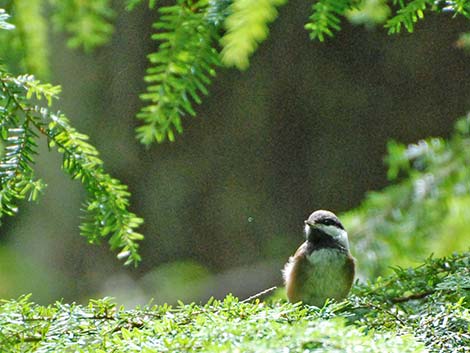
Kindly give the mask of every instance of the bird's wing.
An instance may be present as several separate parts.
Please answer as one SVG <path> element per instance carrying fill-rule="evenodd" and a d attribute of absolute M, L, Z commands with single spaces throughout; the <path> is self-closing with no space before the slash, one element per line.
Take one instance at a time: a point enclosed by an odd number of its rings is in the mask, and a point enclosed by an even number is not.
<path fill-rule="evenodd" d="M 287 295 L 290 302 L 297 302 L 301 300 L 300 295 L 301 287 L 300 289 L 301 284 L 305 281 L 307 276 L 306 269 L 310 267 L 310 265 L 307 257 L 311 252 L 308 246 L 307 241 L 298 248 L 295 254 L 291 257 L 286 265 L 285 265 L 283 273 L 286 286 Z"/>
<path fill-rule="evenodd" d="M 355 264 L 356 262 L 354 258 L 350 253 L 347 259 L 345 265 L 349 283 L 351 287 L 353 282 L 354 281 L 355 273 Z"/>

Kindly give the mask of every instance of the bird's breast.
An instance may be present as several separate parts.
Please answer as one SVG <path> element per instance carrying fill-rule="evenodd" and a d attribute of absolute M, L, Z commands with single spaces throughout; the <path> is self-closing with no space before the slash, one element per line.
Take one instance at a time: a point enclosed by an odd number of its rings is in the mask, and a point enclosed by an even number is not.
<path fill-rule="evenodd" d="M 351 286 L 351 278 L 348 266 L 350 255 L 337 249 L 324 248 L 312 251 L 307 257 L 308 262 L 306 272 L 305 282 L 302 289 L 302 297 L 305 302 L 310 302 L 318 306 L 322 306 L 326 298 L 343 299 L 347 294 Z"/>

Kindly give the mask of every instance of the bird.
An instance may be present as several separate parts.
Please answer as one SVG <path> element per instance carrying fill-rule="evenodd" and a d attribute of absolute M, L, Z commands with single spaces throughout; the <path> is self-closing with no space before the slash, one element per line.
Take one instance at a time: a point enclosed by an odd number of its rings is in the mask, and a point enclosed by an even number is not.
<path fill-rule="evenodd" d="M 282 271 L 285 283 L 288 300 L 293 303 L 300 302 L 309 305 L 323 307 L 327 299 L 331 298 L 339 301 L 346 298 L 353 284 L 355 272 L 355 260 L 352 256 L 349 247 L 348 235 L 341 222 L 335 214 L 326 210 L 317 210 L 311 214 L 305 222 L 305 232 L 306 240 L 289 259 Z"/>

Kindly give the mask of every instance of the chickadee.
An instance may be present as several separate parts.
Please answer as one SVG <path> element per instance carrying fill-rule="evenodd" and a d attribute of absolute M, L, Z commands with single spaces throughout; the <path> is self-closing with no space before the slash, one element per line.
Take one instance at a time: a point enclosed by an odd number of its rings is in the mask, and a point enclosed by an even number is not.
<path fill-rule="evenodd" d="M 322 307 L 328 297 L 337 300 L 342 300 L 348 295 L 354 279 L 355 269 L 355 261 L 350 252 L 347 232 L 335 214 L 325 210 L 317 210 L 311 214 L 305 224 L 306 241 L 300 246 L 284 267 L 283 272 L 289 302 L 296 302 L 301 301 L 306 304 Z"/>

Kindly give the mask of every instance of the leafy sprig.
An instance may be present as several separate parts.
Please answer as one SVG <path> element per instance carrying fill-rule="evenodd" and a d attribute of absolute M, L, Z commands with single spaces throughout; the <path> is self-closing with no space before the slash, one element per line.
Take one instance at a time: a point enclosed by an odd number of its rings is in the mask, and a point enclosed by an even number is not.
<path fill-rule="evenodd" d="M 277 9 L 286 0 L 264 0 L 260 1 L 238 0 L 176 0 L 173 5 L 159 7 L 161 16 L 153 25 L 159 32 L 151 37 L 160 42 L 157 51 L 149 55 L 150 65 L 145 76 L 148 91 L 140 96 L 145 105 L 136 116 L 144 123 L 137 130 L 137 135 L 141 142 L 147 145 L 156 141 L 174 140 L 176 134 L 182 131 L 182 118 L 187 115 L 195 116 L 194 103 L 199 104 L 202 96 L 208 93 L 207 87 L 215 73 L 215 68 L 221 64 L 246 69 L 249 64 L 249 58 L 268 34 L 268 24 L 277 17 Z M 312 13 L 305 27 L 310 33 L 311 38 L 323 41 L 340 29 L 342 18 L 346 17 L 352 22 L 372 26 L 383 23 L 390 33 L 399 33 L 404 28 L 411 33 L 417 21 L 423 18 L 426 11 L 447 12 L 470 17 L 470 3 L 465 0 L 439 1 L 429 0 L 391 0 L 389 6 L 385 0 L 315 0 L 312 5 Z M 88 51 L 108 42 L 113 32 L 113 21 L 115 14 L 110 0 L 48 0 L 51 4 L 51 16 L 56 28 L 70 34 L 69 45 L 73 47 L 81 47 Z M 21 31 L 17 31 L 4 42 L 10 43 L 4 54 L 24 50 L 21 61 L 17 56 L 9 59 L 14 63 L 23 62 L 30 71 L 42 75 L 47 72 L 47 35 L 40 0 L 34 0 L 25 8 L 23 2 L 15 1 L 19 18 L 18 24 L 34 23 L 36 28 L 25 33 L 23 45 L 17 45 Z M 129 11 L 145 1 L 151 10 L 156 7 L 157 0 L 125 0 L 125 4 Z M 0 15 L 0 28 L 11 28 L 4 10 Z M 32 27 L 24 25 L 17 27 L 27 29 Z M 219 44 L 223 47 L 220 53 Z"/>
<path fill-rule="evenodd" d="M 411 1 L 405 5 L 402 1 L 397 1 L 393 1 L 401 6 L 400 7 L 395 16 L 388 20 L 384 27 L 389 28 L 389 33 L 397 33 L 401 31 L 403 25 L 408 32 L 413 32 L 414 28 L 414 24 L 419 20 L 424 18 L 424 12 L 428 6 L 432 6 L 434 3 L 434 1 L 426 0 L 415 0 Z"/>
<path fill-rule="evenodd" d="M 32 200 L 36 200 L 38 193 L 45 187 L 41 181 L 34 179 L 34 156 L 39 135 L 46 136 L 50 147 L 56 147 L 63 156 L 62 168 L 73 178 L 80 180 L 84 186 L 88 195 L 84 208 L 84 221 L 80 228 L 82 234 L 91 242 L 97 242 L 107 236 L 112 249 L 119 249 L 119 258 L 126 258 L 126 264 L 137 263 L 140 259 L 138 252 L 138 242 L 143 236 L 134 230 L 142 223 L 142 219 L 128 211 L 130 193 L 125 186 L 105 172 L 97 151 L 88 141 L 88 136 L 77 132 L 70 124 L 65 115 L 51 112 L 48 108 L 33 104 L 30 98 L 44 99 L 51 105 L 52 99 L 57 97 L 61 88 L 47 84 L 42 84 L 30 75 L 14 77 L 2 71 L 0 75 L 1 89 L 0 103 L 4 108 L 0 113 L 0 124 L 5 153 L 0 164 L 0 183 L 2 188 L 0 194 L 0 213 L 10 215 L 17 212 L 16 200 L 28 197 Z"/>
<path fill-rule="evenodd" d="M 200 95 L 208 93 L 206 86 L 211 82 L 210 77 L 215 75 L 215 68 L 220 62 L 217 50 L 212 46 L 217 38 L 216 28 L 208 19 L 207 15 L 208 5 L 206 1 L 191 1 L 179 0 L 175 6 L 159 7 L 160 19 L 154 24 L 154 28 L 162 31 L 153 35 L 153 39 L 161 42 L 157 52 L 148 55 L 151 65 L 147 70 L 145 80 L 148 84 L 147 91 L 139 97 L 149 104 L 142 108 L 137 117 L 145 123 L 137 129 L 137 135 L 142 143 L 149 144 L 154 141 L 174 140 L 175 132 L 182 133 L 181 117 L 187 114 L 194 116 L 196 113 L 193 107 L 193 102 L 201 103 Z"/>
<path fill-rule="evenodd" d="M 222 38 L 221 43 L 223 47 L 221 54 L 223 63 L 227 66 L 235 66 L 239 69 L 244 70 L 249 66 L 249 57 L 256 49 L 261 41 L 265 40 L 268 34 L 268 24 L 273 21 L 277 16 L 277 8 L 285 3 L 287 0 L 262 0 L 258 1 L 244 0 L 234 0 L 229 9 L 230 14 L 225 20 L 226 32 Z"/>
<path fill-rule="evenodd" d="M 348 10 L 353 9 L 352 4 L 353 0 L 318 0 L 312 5 L 313 12 L 308 21 L 305 27 L 310 33 L 310 39 L 317 39 L 321 41 L 325 41 L 325 36 L 333 37 L 333 30 L 339 31 L 340 27 L 341 17 L 344 17 Z"/>

